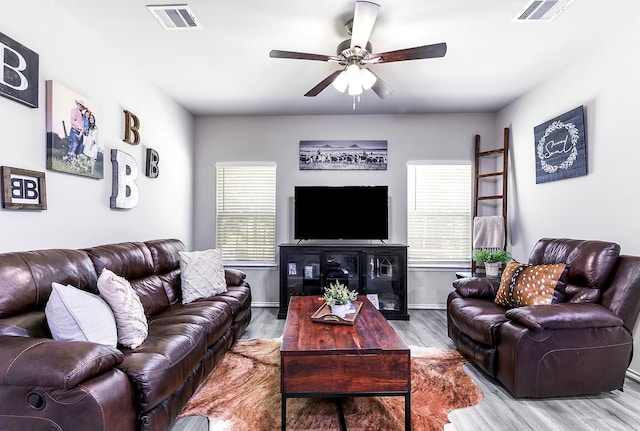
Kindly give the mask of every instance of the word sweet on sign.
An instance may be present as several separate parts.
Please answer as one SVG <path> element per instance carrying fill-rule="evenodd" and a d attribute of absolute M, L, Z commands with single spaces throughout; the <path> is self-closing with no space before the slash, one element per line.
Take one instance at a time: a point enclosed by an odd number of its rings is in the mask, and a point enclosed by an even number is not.
<path fill-rule="evenodd" d="M 541 183 L 587 175 L 586 137 L 585 133 L 583 107 L 580 106 L 534 128 L 534 132 L 536 148 L 536 183 Z"/>
<path fill-rule="evenodd" d="M 3 207 L 9 209 L 42 210 L 47 210 L 46 193 L 45 174 L 42 172 L 20 169 L 2 166 L 2 186 L 3 190 L 2 199 Z"/>

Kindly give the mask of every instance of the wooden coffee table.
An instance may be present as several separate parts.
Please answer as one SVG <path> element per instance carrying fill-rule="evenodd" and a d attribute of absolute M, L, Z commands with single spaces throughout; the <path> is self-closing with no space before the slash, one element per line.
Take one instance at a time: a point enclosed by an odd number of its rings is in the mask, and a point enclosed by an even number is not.
<path fill-rule="evenodd" d="M 405 430 L 411 430 L 410 396 L 411 388 L 411 368 L 410 351 L 408 347 L 383 316 L 363 295 L 357 299 L 364 303 L 354 326 L 313 322 L 310 317 L 324 303 L 315 296 L 291 296 L 289 305 L 281 352 L 282 431 L 286 431 L 286 398 L 336 398 L 370 396 L 405 396 Z M 341 428 L 346 431 L 344 416 L 340 406 Z"/>

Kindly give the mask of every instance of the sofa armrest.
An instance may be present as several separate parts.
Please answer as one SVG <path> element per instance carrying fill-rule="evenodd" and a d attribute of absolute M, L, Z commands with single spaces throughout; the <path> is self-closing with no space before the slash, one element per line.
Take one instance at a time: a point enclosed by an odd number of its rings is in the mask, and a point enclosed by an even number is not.
<path fill-rule="evenodd" d="M 86 380 L 110 370 L 123 361 L 123 354 L 118 350 L 108 346 L 89 342 L 75 341 L 56 341 L 51 339 L 10 336 L 0 336 L 0 383 L 5 385 L 54 387 L 69 389 Z"/>
<path fill-rule="evenodd" d="M 472 298 L 495 299 L 501 279 L 477 277 L 468 277 L 464 278 L 458 279 L 453 282 L 453 286 L 460 296 L 465 297 Z"/>
<path fill-rule="evenodd" d="M 243 271 L 236 269 L 229 268 L 225 268 L 225 274 L 226 284 L 229 286 L 238 286 L 242 284 L 246 277 L 246 275 Z"/>
<path fill-rule="evenodd" d="M 623 321 L 612 313 L 609 309 L 599 304 L 571 303 L 559 303 L 561 304 L 541 305 L 537 305 L 515 308 L 509 310 L 504 314 L 507 318 L 524 326 L 529 329 L 535 330 L 548 329 L 569 329 L 614 327 L 623 326 Z"/>

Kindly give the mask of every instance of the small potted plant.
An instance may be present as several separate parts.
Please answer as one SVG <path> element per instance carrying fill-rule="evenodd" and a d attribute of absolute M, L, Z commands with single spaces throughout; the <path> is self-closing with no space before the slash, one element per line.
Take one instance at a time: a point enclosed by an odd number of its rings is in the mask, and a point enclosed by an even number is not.
<path fill-rule="evenodd" d="M 512 256 L 508 251 L 504 250 L 488 251 L 490 250 L 480 249 L 475 252 L 473 257 L 476 262 L 480 264 L 484 264 L 487 277 L 494 277 L 498 275 L 501 264 L 505 264 L 511 260 Z"/>
<path fill-rule="evenodd" d="M 349 307 L 350 302 L 357 298 L 357 292 L 349 289 L 338 281 L 334 284 L 330 284 L 330 287 L 324 287 L 324 296 L 320 298 L 326 302 L 331 308 L 331 313 L 342 318 L 344 318 Z"/>

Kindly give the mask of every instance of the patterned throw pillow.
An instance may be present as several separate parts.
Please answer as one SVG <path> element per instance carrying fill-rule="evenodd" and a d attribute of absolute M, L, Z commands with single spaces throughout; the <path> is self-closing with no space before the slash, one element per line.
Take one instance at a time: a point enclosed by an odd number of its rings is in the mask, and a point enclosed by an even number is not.
<path fill-rule="evenodd" d="M 227 291 L 224 267 L 222 263 L 222 254 L 220 250 L 216 249 L 209 249 L 209 250 L 189 252 L 179 252 L 180 258 L 182 302 L 184 304 L 203 298 L 210 297 Z"/>
<path fill-rule="evenodd" d="M 111 271 L 105 268 L 100 275 L 97 282 L 97 286 L 101 297 L 108 303 L 112 310 L 115 317 L 118 337 L 118 341 L 121 345 L 132 349 L 141 345 L 148 336 L 148 323 L 140 300 L 137 294 L 126 279 L 115 274 Z"/>
<path fill-rule="evenodd" d="M 509 308 L 532 305 L 546 305 L 554 303 L 561 295 L 555 289 L 562 289 L 565 285 L 565 280 L 569 269 L 564 263 L 543 265 L 527 265 L 514 261 L 510 261 L 503 271 L 499 288 L 495 299 L 495 303 Z"/>

